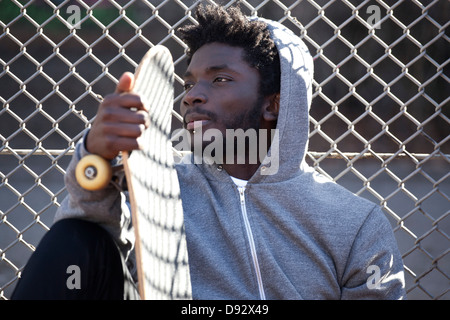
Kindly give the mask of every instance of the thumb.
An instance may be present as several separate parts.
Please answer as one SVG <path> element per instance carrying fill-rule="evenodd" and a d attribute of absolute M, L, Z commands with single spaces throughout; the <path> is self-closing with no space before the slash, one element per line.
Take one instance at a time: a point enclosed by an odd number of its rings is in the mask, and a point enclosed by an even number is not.
<path fill-rule="evenodd" d="M 116 87 L 115 93 L 119 93 L 128 92 L 132 90 L 134 86 L 134 75 L 130 72 L 124 72 L 121 77 L 120 76 L 119 82 Z"/>

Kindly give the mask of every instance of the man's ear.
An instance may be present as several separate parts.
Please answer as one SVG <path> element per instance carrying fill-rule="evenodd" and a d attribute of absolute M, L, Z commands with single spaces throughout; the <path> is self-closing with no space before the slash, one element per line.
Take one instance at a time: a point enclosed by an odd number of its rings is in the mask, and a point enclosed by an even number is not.
<path fill-rule="evenodd" d="M 265 102 L 263 112 L 263 116 L 264 120 L 269 121 L 275 121 L 278 119 L 278 115 L 280 106 L 280 93 L 276 93 L 265 97 Z"/>

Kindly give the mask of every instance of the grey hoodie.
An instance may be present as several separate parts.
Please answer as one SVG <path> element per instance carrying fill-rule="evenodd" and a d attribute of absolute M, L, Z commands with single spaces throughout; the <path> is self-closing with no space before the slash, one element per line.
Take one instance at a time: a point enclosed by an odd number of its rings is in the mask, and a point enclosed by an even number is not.
<path fill-rule="evenodd" d="M 401 299 L 405 297 L 403 265 L 391 227 L 379 206 L 353 194 L 337 184 L 316 173 L 305 161 L 309 130 L 309 110 L 312 92 L 313 63 L 307 48 L 299 38 L 280 24 L 263 19 L 268 25 L 280 54 L 281 70 L 280 110 L 277 127 L 279 135 L 273 142 L 269 154 L 244 188 L 238 188 L 227 173 L 217 164 L 198 164 L 190 157 L 176 165 L 180 185 L 185 221 L 193 297 L 197 299 Z M 111 185 L 103 191 L 89 192 L 80 188 L 73 175 L 77 161 L 88 152 L 81 141 L 68 168 L 65 180 L 68 193 L 56 215 L 56 220 L 77 217 L 99 223 L 110 232 L 125 252 L 132 247 L 132 239 L 125 232 L 129 214 L 124 195 Z"/>

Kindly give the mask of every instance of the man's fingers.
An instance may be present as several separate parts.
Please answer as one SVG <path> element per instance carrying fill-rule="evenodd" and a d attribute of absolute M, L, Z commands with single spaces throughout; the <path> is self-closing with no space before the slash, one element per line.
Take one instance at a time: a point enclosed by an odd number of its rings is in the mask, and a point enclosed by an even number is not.
<path fill-rule="evenodd" d="M 147 110 L 147 107 L 145 103 L 142 99 L 141 96 L 133 93 L 123 93 L 119 95 L 117 94 L 107 95 L 102 103 L 103 106 L 116 106 L 124 108 L 134 108 L 138 110 Z"/>
<path fill-rule="evenodd" d="M 117 156 L 120 151 L 128 151 L 140 148 L 139 142 L 143 132 L 150 124 L 149 116 L 147 108 L 140 95 L 132 92 L 134 84 L 134 75 L 126 71 L 121 77 L 114 93 L 106 96 L 100 105 L 96 118 L 92 125 L 85 144 L 88 151 L 99 155 L 107 159 L 112 159 Z"/>
<path fill-rule="evenodd" d="M 119 126 L 106 123 L 103 130 L 105 134 L 106 135 L 110 137 L 125 138 L 137 138 L 141 136 L 145 130 L 147 126 L 145 124 L 127 123 L 123 123 Z"/>
<path fill-rule="evenodd" d="M 150 122 L 148 113 L 142 110 L 134 111 L 129 109 L 121 108 L 114 108 L 111 107 L 103 109 L 100 115 L 101 119 L 104 123 L 113 123 L 118 127 L 122 124 L 130 123 L 131 124 L 142 124 L 147 128 Z"/>
<path fill-rule="evenodd" d="M 126 72 L 124 73 L 123 73 L 119 80 L 119 82 L 116 87 L 115 93 L 121 94 L 120 93 L 128 92 L 132 91 L 132 90 L 134 86 L 134 75 L 130 72 Z"/>
<path fill-rule="evenodd" d="M 129 151 L 141 149 L 142 147 L 139 142 L 139 138 L 121 137 L 117 137 L 113 140 L 115 141 L 109 145 L 110 148 L 107 150 L 115 149 L 113 150 L 122 151 Z M 106 147 L 108 147 L 108 143 L 107 145 L 106 143 Z"/>

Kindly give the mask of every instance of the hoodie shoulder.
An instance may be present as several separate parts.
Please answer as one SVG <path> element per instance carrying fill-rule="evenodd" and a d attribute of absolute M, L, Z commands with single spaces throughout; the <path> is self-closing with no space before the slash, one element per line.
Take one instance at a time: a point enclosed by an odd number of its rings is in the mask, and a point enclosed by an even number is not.
<path fill-rule="evenodd" d="M 346 188 L 315 171 L 312 167 L 304 168 L 305 172 L 302 176 L 303 179 L 307 179 L 308 183 L 304 185 L 309 189 L 309 191 L 311 198 L 315 198 L 321 205 L 321 207 L 327 207 L 336 214 L 339 214 L 340 217 L 348 216 L 350 218 L 358 219 L 363 219 L 377 206 L 375 203 L 355 194 Z"/>

